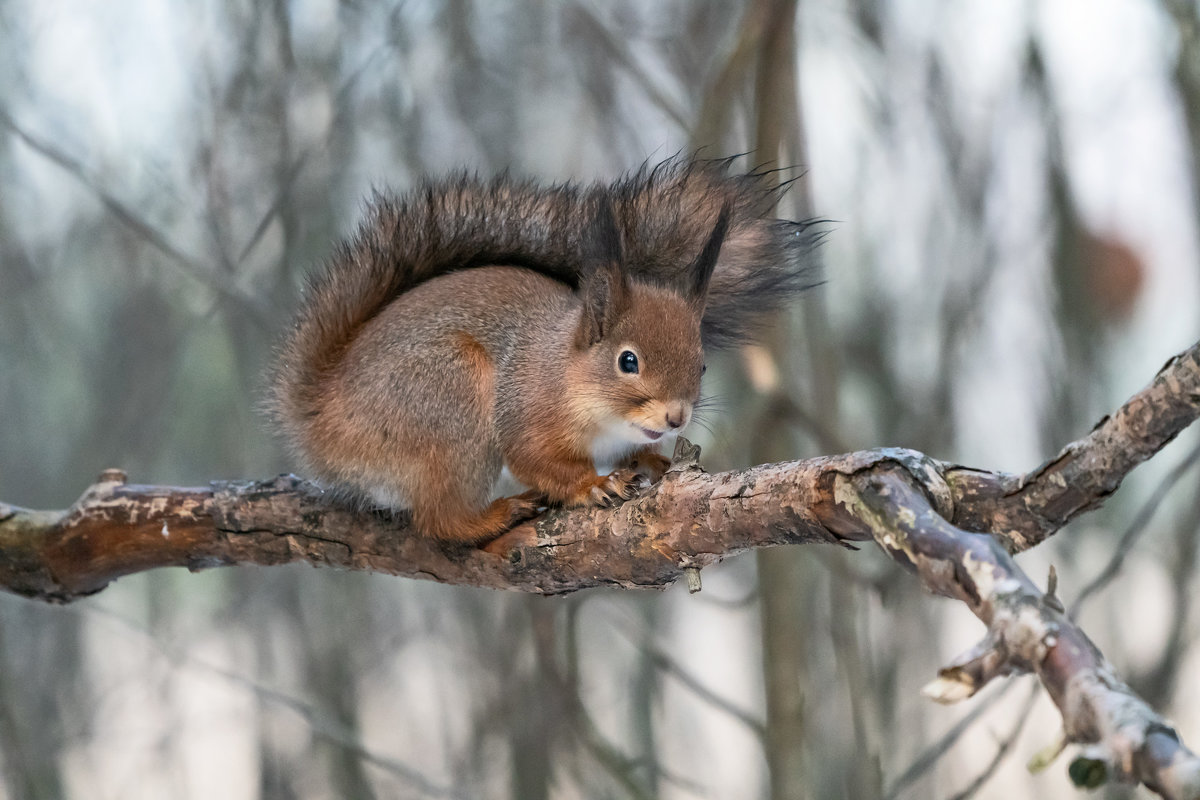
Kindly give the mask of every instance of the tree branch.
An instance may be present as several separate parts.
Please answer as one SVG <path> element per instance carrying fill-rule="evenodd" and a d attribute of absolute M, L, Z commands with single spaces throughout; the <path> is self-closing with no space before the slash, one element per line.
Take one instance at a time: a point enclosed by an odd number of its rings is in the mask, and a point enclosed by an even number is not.
<path fill-rule="evenodd" d="M 597 586 L 664 587 L 687 573 L 691 586 L 704 566 L 749 549 L 783 544 L 840 543 L 872 539 L 899 561 L 914 570 L 930 590 L 964 601 L 989 628 L 983 643 L 942 672 L 929 691 L 941 701 L 967 698 L 993 677 L 1016 671 L 1035 671 L 1062 712 L 1067 741 L 1088 744 L 1117 779 L 1138 780 L 1169 798 L 1200 798 L 1200 763 L 1170 727 L 1124 685 L 1088 638 L 1067 617 L 1052 592 L 1042 594 L 1008 555 L 1039 543 L 1074 517 L 1099 505 L 1134 467 L 1157 452 L 1200 415 L 1200 343 L 1168 361 L 1149 386 L 1050 461 L 1022 477 L 939 462 L 915 451 L 885 448 L 709 475 L 697 466 L 698 449 L 681 439 L 675 462 L 661 484 L 617 509 L 555 510 L 506 534 L 484 550 L 448 550 L 411 531 L 408 516 L 352 511 L 333 505 L 312 485 L 286 475 L 267 482 L 217 482 L 204 489 L 129 485 L 120 471 L 109 470 L 66 512 L 31 511 L 0 503 L 0 586 L 28 597 L 62 603 L 100 590 L 116 577 L 162 566 L 210 567 L 237 564 L 271 565 L 297 561 L 463 584 L 553 594 Z"/>
<path fill-rule="evenodd" d="M 952 522 L 969 531 L 998 533 L 1011 553 L 1034 547 L 1079 514 L 1097 507 L 1116 490 L 1128 472 L 1158 452 L 1200 415 L 1200 342 L 1170 359 L 1146 388 L 1134 395 L 1113 414 L 1102 419 L 1088 435 L 1066 446 L 1056 457 L 1023 476 L 1004 475 L 958 466 L 947 469 L 945 477 L 955 501 Z"/>
<path fill-rule="evenodd" d="M 209 567 L 238 564 L 272 565 L 296 561 L 464 584 L 551 594 L 609 584 L 625 587 L 664 587 L 687 573 L 746 550 L 780 544 L 833 543 L 871 539 L 871 526 L 835 488 L 839 476 L 888 473 L 898 466 L 922 487 L 942 517 L 965 530 L 991 533 L 1012 553 L 1044 540 L 1073 517 L 1102 503 L 1132 468 L 1161 448 L 1200 414 L 1200 342 L 1169 361 L 1147 387 L 1051 461 L 1024 476 L 989 472 L 941 462 L 909 449 L 878 449 L 709 475 L 697 466 L 698 450 L 682 441 L 672 468 L 660 485 L 615 509 L 556 510 L 501 537 L 487 550 L 448 550 L 411 532 L 408 516 L 349 510 L 328 502 L 317 487 L 288 475 L 268 481 L 216 482 L 198 489 L 125 484 L 124 473 L 109 469 L 66 511 L 32 511 L 0 503 L 0 587 L 33 598 L 61 602 L 95 592 L 117 577 L 163 566 Z"/>
<path fill-rule="evenodd" d="M 487 550 L 445 548 L 411 530 L 408 515 L 355 511 L 332 505 L 315 486 L 292 476 L 253 482 L 215 482 L 205 489 L 128 485 L 119 471 L 106 471 L 69 510 L 61 512 L 30 511 L 0 504 L 0 586 L 28 597 L 65 602 L 98 591 L 116 577 L 162 566 L 183 566 L 193 569 L 239 564 L 273 565 L 297 561 L 461 584 L 553 594 L 597 586 L 665 587 L 685 573 L 746 550 L 770 545 L 842 541 L 817 518 L 822 480 L 831 470 L 858 470 L 881 457 L 870 452 L 710 475 L 695 465 L 696 447 L 684 447 L 692 453 L 679 458 L 657 490 L 614 509 L 554 511 L 505 535 Z"/>
<path fill-rule="evenodd" d="M 1062 714 L 1067 742 L 1096 746 L 1080 762 L 1101 770 L 1100 783 L 1110 768 L 1118 780 L 1139 782 L 1169 798 L 1200 798 L 1200 760 L 1180 740 L 1174 729 L 1124 684 L 1088 637 L 1070 620 L 1053 592 L 1041 593 L 994 538 L 957 529 L 934 510 L 919 484 L 901 470 L 891 468 L 838 479 L 837 491 L 871 527 L 876 541 L 887 553 L 916 572 L 928 590 L 964 602 L 988 628 L 986 638 L 944 670 L 924 692 L 939 702 L 955 702 L 971 696 L 995 677 L 1018 672 L 1035 672 Z"/>

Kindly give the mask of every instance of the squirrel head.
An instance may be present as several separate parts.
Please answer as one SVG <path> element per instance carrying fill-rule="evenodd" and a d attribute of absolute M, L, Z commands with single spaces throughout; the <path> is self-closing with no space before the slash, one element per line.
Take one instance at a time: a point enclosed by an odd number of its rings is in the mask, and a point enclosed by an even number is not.
<path fill-rule="evenodd" d="M 623 259 L 620 235 L 609 202 L 601 199 L 597 214 L 586 234 L 590 262 L 579 292 L 582 308 L 574 338 L 568 378 L 577 413 L 587 418 L 597 437 L 605 439 L 609 450 L 630 450 L 679 433 L 690 420 L 700 393 L 701 377 L 705 369 L 701 325 L 709 282 L 729 225 L 730 208 L 723 208 L 703 249 L 681 274 L 675 285 L 663 286 L 631 280 Z"/>

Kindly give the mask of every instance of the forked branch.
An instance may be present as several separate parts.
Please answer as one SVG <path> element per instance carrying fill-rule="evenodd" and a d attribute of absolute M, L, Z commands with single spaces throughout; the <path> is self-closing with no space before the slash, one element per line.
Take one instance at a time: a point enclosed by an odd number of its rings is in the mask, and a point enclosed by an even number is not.
<path fill-rule="evenodd" d="M 930 591 L 962 601 L 988 627 L 984 640 L 939 673 L 939 678 L 924 689 L 927 696 L 946 704 L 970 697 L 995 677 L 1016 673 L 1035 673 L 1062 714 L 1065 742 L 1087 745 L 1084 755 L 1075 760 L 1070 774 L 1080 784 L 1094 786 L 1110 778 L 1143 784 L 1167 798 L 1200 798 L 1200 759 L 1183 744 L 1175 730 L 1125 684 L 1089 638 L 1068 617 L 1052 589 L 1044 594 L 1020 569 L 993 537 L 956 528 L 934 509 L 918 483 L 900 469 L 885 469 L 837 479 L 835 491 L 870 527 L 877 543 L 897 560 L 910 566 Z"/>

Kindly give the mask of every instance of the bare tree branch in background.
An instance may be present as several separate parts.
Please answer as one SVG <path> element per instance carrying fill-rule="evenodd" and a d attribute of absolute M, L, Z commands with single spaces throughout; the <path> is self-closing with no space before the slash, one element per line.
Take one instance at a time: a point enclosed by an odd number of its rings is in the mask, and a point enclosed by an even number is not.
<path fill-rule="evenodd" d="M 330 742 L 364 762 L 389 773 L 420 793 L 422 797 L 464 800 L 468 795 L 452 787 L 440 785 L 416 768 L 396 758 L 374 750 L 367 746 L 356 731 L 328 711 L 308 701 L 265 685 L 240 673 L 197 657 L 184 649 L 161 640 L 137 623 L 109 610 L 81 607 L 82 614 L 99 618 L 118 625 L 135 634 L 156 653 L 178 667 L 182 667 L 213 675 L 275 706 L 286 709 L 301 719 L 317 738 Z"/>
<path fill-rule="evenodd" d="M 1011 681 L 980 700 L 938 740 L 929 744 L 895 779 L 882 796 L 882 800 L 896 800 L 918 780 L 932 769 L 935 765 L 987 711 L 1003 699 L 1018 685 Z"/>
<path fill-rule="evenodd" d="M 483 550 L 448 551 L 408 530 L 408 520 L 330 507 L 312 487 L 288 476 L 268 482 L 214 483 L 208 488 L 180 489 L 126 485 L 122 474 L 110 470 L 68 511 L 31 511 L 0 504 L 0 585 L 31 598 L 63 602 L 100 590 L 115 577 L 160 566 L 181 565 L 194 569 L 244 563 L 268 565 L 299 561 L 472 585 L 559 594 L 593 586 L 661 587 L 737 552 L 773 545 L 873 540 L 896 560 L 915 571 L 928 589 L 964 602 L 989 628 L 984 641 L 943 671 L 926 693 L 947 703 L 969 697 L 994 677 L 1025 671 L 1036 673 L 1063 714 L 1065 741 L 1089 745 L 1079 783 L 1111 778 L 1142 783 L 1169 798 L 1200 798 L 1200 760 L 1184 746 L 1172 728 L 1120 681 L 1096 647 L 1066 615 L 1052 588 L 1044 594 L 1019 570 L 1009 554 L 1037 545 L 1076 516 L 1099 505 L 1134 467 L 1153 455 L 1200 415 L 1200 347 L 1199 343 L 1167 362 L 1149 386 L 1046 464 L 1023 476 L 1005 475 L 939 462 L 911 450 L 880 449 L 708 475 L 697 466 L 698 450 L 682 441 L 671 470 L 658 488 L 616 509 L 558 511 L 515 529 Z"/>
<path fill-rule="evenodd" d="M 995 773 L 997 769 L 1007 756 L 1011 753 L 1014 743 L 1027 722 L 1031 711 L 1037 698 L 1037 687 L 1035 684 L 1029 692 L 1017 715 L 1017 721 L 1006 735 L 997 742 L 997 750 L 993 758 L 988 764 L 968 786 L 953 796 L 950 800 L 966 800 L 977 793 Z"/>
<path fill-rule="evenodd" d="M 4 110 L 0 108 L 0 124 L 31 148 L 72 175 L 81 183 L 94 193 L 106 210 L 173 262 L 182 267 L 186 273 L 204 284 L 246 313 L 248 319 L 255 320 L 262 326 L 271 317 L 271 308 L 266 302 L 241 290 L 230 277 L 208 267 L 180 250 L 168 240 L 166 236 L 113 195 L 90 176 L 82 163 L 52 144 L 30 133 L 18 125 Z"/>

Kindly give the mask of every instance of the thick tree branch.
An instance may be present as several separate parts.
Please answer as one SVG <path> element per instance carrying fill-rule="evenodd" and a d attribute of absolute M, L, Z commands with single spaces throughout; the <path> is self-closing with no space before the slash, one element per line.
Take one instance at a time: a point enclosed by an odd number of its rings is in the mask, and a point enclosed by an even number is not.
<path fill-rule="evenodd" d="M 871 539 L 870 525 L 834 490 L 838 477 L 890 472 L 898 465 L 920 484 L 942 516 L 964 530 L 990 532 L 1011 552 L 1029 548 L 1112 493 L 1130 470 L 1161 448 L 1200 414 L 1200 347 L 1199 343 L 1167 363 L 1150 385 L 1050 462 L 1021 477 L 942 463 L 910 450 L 878 449 L 709 475 L 696 465 L 698 450 L 684 445 L 662 484 L 618 508 L 552 512 L 505 535 L 487 550 L 447 550 L 410 532 L 408 516 L 349 511 L 327 502 L 316 487 L 289 476 L 263 482 L 215 482 L 205 489 L 128 485 L 119 471 L 108 471 L 66 512 L 32 511 L 0 504 L 0 587 L 30 597 L 63 602 L 99 590 L 116 577 L 162 566 L 208 567 L 237 564 L 271 565 L 297 561 L 480 586 L 557 594 L 600 585 L 662 587 L 687 573 L 746 550 L 772 545 Z"/>
<path fill-rule="evenodd" d="M 214 483 L 206 489 L 125 485 L 121 472 L 108 471 L 66 512 L 38 512 L 0 505 L 0 585 L 17 593 L 44 600 L 65 601 L 100 590 L 116 577 L 160 566 L 184 566 L 194 569 L 236 564 L 271 565 L 297 561 L 478 586 L 557 594 L 600 585 L 665 587 L 685 573 L 747 549 L 777 544 L 842 541 L 818 519 L 822 479 L 833 470 L 859 471 L 883 456 L 866 453 L 710 475 L 696 467 L 694 453 L 677 461 L 657 490 L 614 509 L 555 511 L 504 536 L 489 551 L 445 548 L 411 532 L 408 516 L 346 510 L 329 503 L 314 486 L 288 475 L 264 482 Z"/>
<path fill-rule="evenodd" d="M 29 597 L 60 602 L 98 591 L 116 577 L 162 566 L 270 565 L 298 561 L 471 585 L 545 593 L 563 593 L 599 585 L 662 587 L 685 575 L 698 586 L 698 569 L 737 553 L 770 545 L 873 540 L 915 572 L 930 589 L 965 602 L 989 628 L 984 642 L 943 672 L 930 691 L 944 701 L 968 696 L 993 677 L 1017 670 L 1036 672 L 1062 712 L 1067 740 L 1089 745 L 1115 778 L 1140 781 L 1169 798 L 1200 799 L 1200 761 L 1182 744 L 1173 730 L 1120 681 L 1092 643 L 1069 621 L 1051 592 L 1044 595 L 1014 564 L 1008 554 L 1036 545 L 1083 511 L 1097 507 L 1136 465 L 1153 455 L 1200 415 L 1200 350 L 1199 343 L 1167 363 L 1151 384 L 1052 460 L 1024 476 L 994 473 L 936 461 L 914 451 L 885 448 L 709 475 L 696 465 L 698 450 L 683 442 L 663 483 L 619 508 L 551 512 L 512 531 L 484 550 L 447 550 L 411 532 L 407 516 L 356 512 L 332 506 L 314 486 L 287 475 L 267 482 L 215 483 L 203 489 L 127 485 L 119 471 L 108 471 L 66 512 L 31 511 L 0 504 L 0 587 Z"/>

